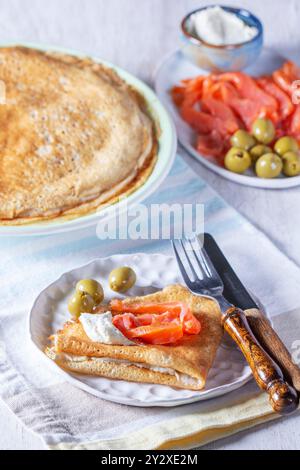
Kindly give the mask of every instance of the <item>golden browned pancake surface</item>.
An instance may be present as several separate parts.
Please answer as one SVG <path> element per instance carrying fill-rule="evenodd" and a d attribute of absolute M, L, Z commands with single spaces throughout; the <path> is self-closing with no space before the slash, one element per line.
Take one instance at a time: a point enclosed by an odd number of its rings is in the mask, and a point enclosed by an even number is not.
<path fill-rule="evenodd" d="M 88 338 L 79 322 L 73 323 L 69 322 L 65 324 L 64 328 L 55 335 L 53 347 L 46 349 L 46 354 L 53 359 L 63 368 L 80 373 L 132 381 L 162 384 L 194 390 L 201 390 L 205 385 L 206 379 L 213 362 L 223 334 L 220 318 L 220 311 L 216 302 L 201 296 L 195 296 L 185 287 L 178 285 L 172 285 L 159 292 L 142 297 L 124 299 L 126 303 L 156 303 L 178 301 L 186 303 L 194 314 L 201 322 L 201 332 L 197 335 L 185 335 L 178 343 L 171 345 L 142 345 L 130 346 L 105 344 L 93 342 Z M 148 365 L 161 368 L 172 369 L 176 374 L 165 373 L 161 370 L 150 370 Z M 133 364 L 139 364 L 146 367 L 139 367 Z M 105 358 L 104 362 L 95 360 Z M 76 361 L 76 355 L 80 360 Z"/>
<path fill-rule="evenodd" d="M 75 217 L 97 209 L 104 202 L 112 201 L 116 196 L 133 190 L 143 183 L 150 173 L 155 161 L 155 148 L 154 125 L 145 108 L 143 99 L 134 91 L 113 71 L 88 59 L 81 59 L 67 55 L 44 53 L 36 50 L 18 47 L 0 48 L 0 79 L 6 86 L 6 103 L 0 105 L 0 224 L 24 223 L 62 216 Z"/>

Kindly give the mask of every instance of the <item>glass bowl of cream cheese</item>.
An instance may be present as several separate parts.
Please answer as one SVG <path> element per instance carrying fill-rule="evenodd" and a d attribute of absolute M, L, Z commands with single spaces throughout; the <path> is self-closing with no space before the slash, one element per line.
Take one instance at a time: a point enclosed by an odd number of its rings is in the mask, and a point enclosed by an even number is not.
<path fill-rule="evenodd" d="M 188 14 L 183 20 L 181 26 L 183 39 L 182 44 L 182 50 L 185 56 L 202 69 L 209 71 L 236 71 L 244 69 L 253 63 L 259 57 L 263 44 L 263 26 L 260 20 L 250 12 L 242 8 L 236 8 L 218 5 L 214 5 L 200 8 Z"/>

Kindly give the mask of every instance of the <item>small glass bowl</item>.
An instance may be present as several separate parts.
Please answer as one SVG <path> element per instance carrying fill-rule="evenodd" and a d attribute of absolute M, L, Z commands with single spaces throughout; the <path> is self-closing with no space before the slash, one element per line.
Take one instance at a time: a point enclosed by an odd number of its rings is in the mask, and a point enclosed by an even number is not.
<path fill-rule="evenodd" d="M 249 26 L 257 28 L 257 34 L 252 39 L 240 44 L 224 45 L 213 45 L 208 43 L 201 39 L 193 33 L 191 25 L 191 19 L 193 14 L 218 5 L 210 5 L 193 11 L 186 16 L 181 23 L 181 27 L 183 35 L 182 47 L 182 51 L 186 57 L 199 67 L 205 70 L 213 72 L 237 71 L 244 69 L 253 63 L 259 56 L 261 52 L 263 44 L 263 26 L 260 20 L 248 11 L 242 8 L 236 8 L 219 5 L 224 10 L 234 14 L 244 21 Z"/>

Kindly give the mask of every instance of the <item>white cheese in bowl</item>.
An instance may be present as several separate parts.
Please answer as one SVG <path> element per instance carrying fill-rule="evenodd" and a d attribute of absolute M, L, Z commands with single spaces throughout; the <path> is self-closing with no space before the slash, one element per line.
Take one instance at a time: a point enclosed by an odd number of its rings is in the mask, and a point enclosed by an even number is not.
<path fill-rule="evenodd" d="M 252 27 L 248 25 L 240 18 L 235 14 L 228 11 L 218 6 L 204 9 L 194 13 L 191 17 L 191 31 L 204 41 L 212 45 L 220 46 L 221 45 L 231 45 L 244 43 L 252 39 L 257 35 L 258 31 L 256 27 Z"/>
<path fill-rule="evenodd" d="M 135 343 L 131 341 L 122 334 L 120 330 L 115 327 L 112 322 L 112 315 L 110 311 L 105 312 L 107 313 L 95 314 L 84 313 L 80 316 L 79 320 L 86 334 L 91 341 L 107 344 L 122 345 L 135 345 Z"/>

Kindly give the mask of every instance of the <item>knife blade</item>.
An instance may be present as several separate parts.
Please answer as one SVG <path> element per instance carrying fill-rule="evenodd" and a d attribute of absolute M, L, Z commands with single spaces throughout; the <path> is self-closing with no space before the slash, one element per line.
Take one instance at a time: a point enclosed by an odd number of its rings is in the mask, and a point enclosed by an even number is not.
<path fill-rule="evenodd" d="M 214 239 L 210 234 L 205 233 L 204 238 L 204 248 L 214 265 L 224 284 L 224 290 L 223 295 L 230 303 L 244 310 L 253 309 L 251 308 L 258 309 L 257 305 L 238 277 Z"/>
<path fill-rule="evenodd" d="M 260 311 L 259 307 L 240 280 L 214 239 L 211 234 L 205 233 L 203 241 L 204 248 L 214 265 L 224 284 L 224 297 L 232 304 L 238 307 L 245 312 L 250 328 L 261 345 L 270 356 L 280 367 L 291 385 L 300 393 L 300 369 L 293 361 L 291 356 L 288 350 L 276 332 L 275 332 L 266 316 Z"/>

